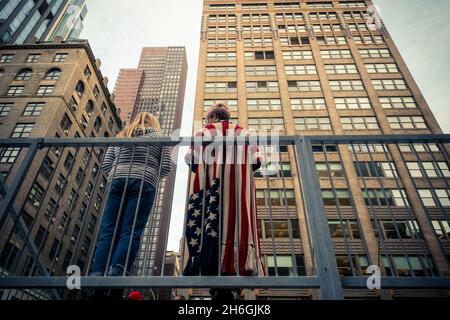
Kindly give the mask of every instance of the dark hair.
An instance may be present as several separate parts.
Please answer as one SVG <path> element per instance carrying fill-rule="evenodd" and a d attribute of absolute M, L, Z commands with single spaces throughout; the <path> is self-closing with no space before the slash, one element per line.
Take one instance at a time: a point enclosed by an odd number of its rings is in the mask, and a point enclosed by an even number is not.
<path fill-rule="evenodd" d="M 218 103 L 209 109 L 206 115 L 206 119 L 211 119 L 215 118 L 219 121 L 229 121 L 231 116 L 227 105 L 223 103 Z"/>

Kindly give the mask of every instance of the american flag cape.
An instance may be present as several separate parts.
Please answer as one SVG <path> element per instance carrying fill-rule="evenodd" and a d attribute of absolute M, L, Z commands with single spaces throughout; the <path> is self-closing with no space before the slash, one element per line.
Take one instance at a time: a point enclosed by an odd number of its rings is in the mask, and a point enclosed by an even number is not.
<path fill-rule="evenodd" d="M 185 242 L 188 253 L 187 263 L 183 275 L 193 276 L 200 275 L 218 275 L 220 262 L 220 274 L 225 275 L 236 275 L 239 267 L 239 275 L 244 276 L 264 275 L 264 269 L 261 262 L 255 185 L 253 177 L 253 172 L 261 162 L 258 153 L 258 147 L 247 144 L 235 144 L 229 141 L 226 145 L 219 143 L 224 149 L 209 148 L 200 144 L 194 146 L 186 157 L 188 162 L 195 161 L 193 187 L 188 206 Z M 248 132 L 239 126 L 225 121 L 206 126 L 201 130 L 195 137 L 235 137 L 244 138 L 249 136 Z M 210 160 L 205 161 L 207 153 Z"/>

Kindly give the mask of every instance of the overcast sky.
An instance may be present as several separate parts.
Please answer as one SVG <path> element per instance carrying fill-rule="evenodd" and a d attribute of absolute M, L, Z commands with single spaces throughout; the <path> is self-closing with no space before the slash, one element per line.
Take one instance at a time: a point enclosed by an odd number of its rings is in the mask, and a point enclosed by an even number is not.
<path fill-rule="evenodd" d="M 112 93 L 119 69 L 137 67 L 141 49 L 146 46 L 186 46 L 189 68 L 183 119 L 182 135 L 188 136 L 191 132 L 194 105 L 202 5 L 203 0 L 101 0 L 86 0 L 89 11 L 81 37 L 89 40 L 95 55 L 102 60 L 102 74 L 109 78 L 109 87 Z M 450 121 L 448 120 L 450 104 L 450 0 L 376 0 L 376 4 L 380 7 L 383 19 L 419 86 L 445 132 L 450 132 Z M 184 201 L 187 171 L 184 165 L 180 165 L 184 170 L 178 172 L 172 219 L 172 227 L 167 250 L 177 249 L 181 235 L 184 210 Z"/>

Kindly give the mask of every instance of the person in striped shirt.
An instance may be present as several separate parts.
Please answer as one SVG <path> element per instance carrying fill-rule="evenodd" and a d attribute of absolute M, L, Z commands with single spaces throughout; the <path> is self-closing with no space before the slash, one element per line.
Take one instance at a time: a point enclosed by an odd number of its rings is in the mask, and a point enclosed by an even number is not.
<path fill-rule="evenodd" d="M 165 146 L 147 145 L 108 147 L 101 167 L 108 176 L 109 191 L 100 228 L 91 276 L 123 276 L 129 273 L 139 250 L 142 233 L 149 219 L 153 205 L 158 184 L 163 179 L 172 171 L 171 147 Z M 162 137 L 159 121 L 155 116 L 147 112 L 143 112 L 138 114 L 128 127 L 117 135 L 121 138 L 155 138 Z"/>

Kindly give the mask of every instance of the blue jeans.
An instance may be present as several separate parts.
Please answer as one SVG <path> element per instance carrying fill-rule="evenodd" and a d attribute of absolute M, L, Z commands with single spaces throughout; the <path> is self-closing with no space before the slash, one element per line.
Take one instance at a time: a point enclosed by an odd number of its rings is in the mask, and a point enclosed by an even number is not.
<path fill-rule="evenodd" d="M 126 272 L 130 271 L 139 250 L 141 236 L 149 219 L 152 206 L 156 192 L 155 187 L 144 181 L 140 201 L 139 197 L 142 181 L 141 179 L 129 178 L 127 183 L 126 179 L 120 178 L 112 181 L 99 233 L 93 268 L 91 275 L 96 276 L 103 276 L 108 270 L 107 274 L 111 276 L 122 276 L 124 272 L 129 246 L 130 249 L 127 268 Z M 110 251 L 111 249 L 110 269 L 106 270 Z M 136 217 L 135 229 L 132 235 L 132 230 L 135 217 Z M 116 238 L 113 239 L 116 223 L 117 225 Z M 123 196 L 122 213 L 119 212 L 121 203 Z M 137 208 L 139 201 L 139 208 Z M 130 247 L 131 238 L 132 242 Z"/>

